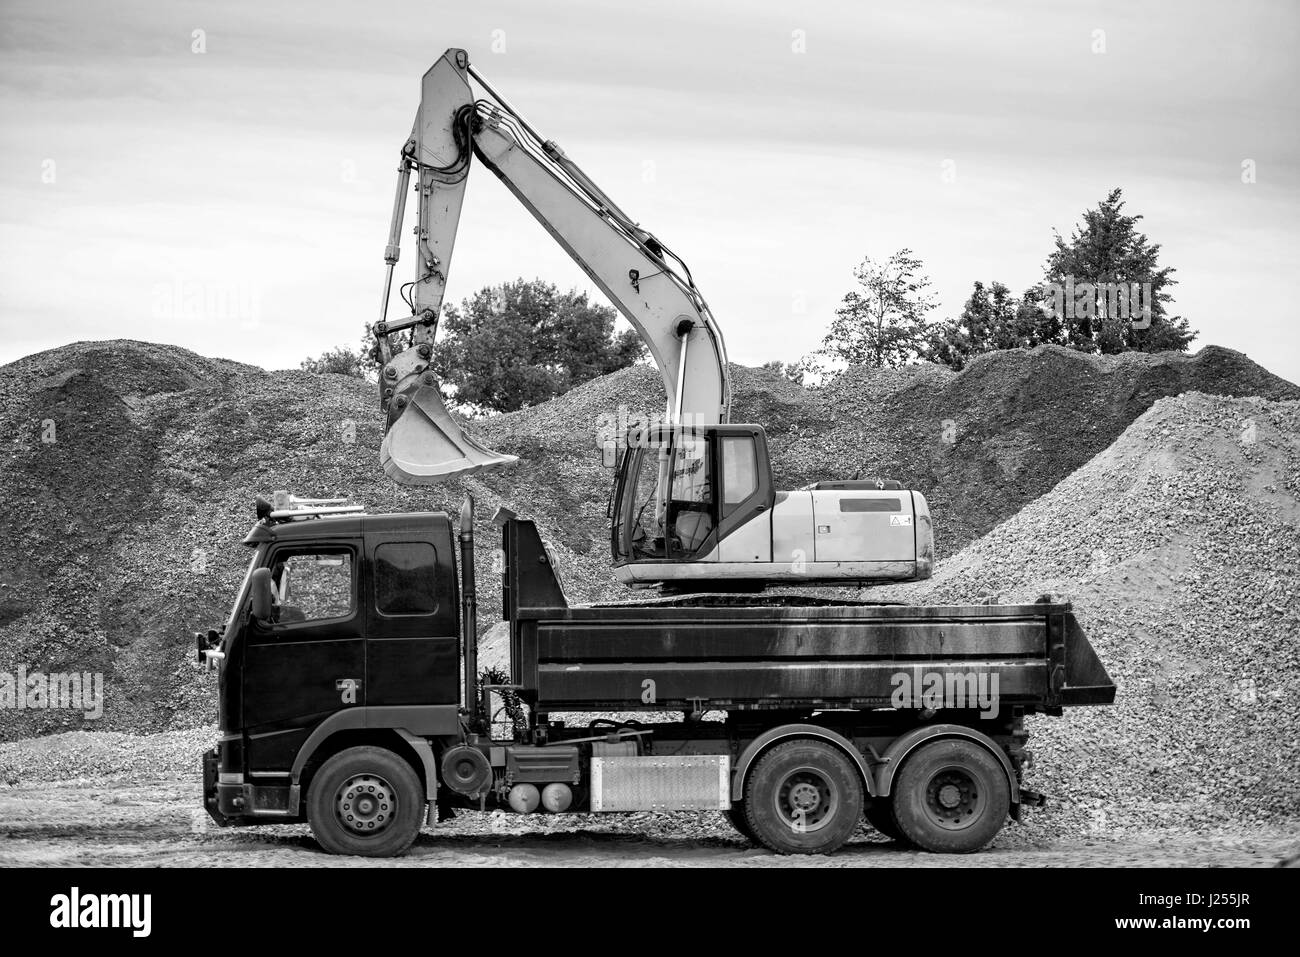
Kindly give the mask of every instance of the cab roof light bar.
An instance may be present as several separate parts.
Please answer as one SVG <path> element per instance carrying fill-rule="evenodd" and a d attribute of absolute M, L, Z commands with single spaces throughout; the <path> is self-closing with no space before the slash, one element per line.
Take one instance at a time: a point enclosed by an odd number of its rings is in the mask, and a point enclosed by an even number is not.
<path fill-rule="evenodd" d="M 339 515 L 364 513 L 365 506 L 347 504 L 349 498 L 302 498 L 295 496 L 284 490 L 278 490 L 273 493 L 271 502 L 259 496 L 256 500 L 256 513 L 259 520 L 269 523 L 276 521 L 290 521 L 302 518 L 316 518 Z"/>

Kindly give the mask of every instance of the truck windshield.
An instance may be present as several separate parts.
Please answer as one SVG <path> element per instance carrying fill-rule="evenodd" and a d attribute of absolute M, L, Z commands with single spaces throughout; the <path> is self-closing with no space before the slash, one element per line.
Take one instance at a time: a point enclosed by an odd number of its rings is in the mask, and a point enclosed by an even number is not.
<path fill-rule="evenodd" d="M 265 555 L 266 545 L 262 544 L 255 548 L 240 585 L 236 592 L 236 596 L 226 623 L 222 639 L 222 648 L 225 648 L 226 643 L 235 630 L 235 622 L 243 605 L 246 600 L 252 573 Z"/>

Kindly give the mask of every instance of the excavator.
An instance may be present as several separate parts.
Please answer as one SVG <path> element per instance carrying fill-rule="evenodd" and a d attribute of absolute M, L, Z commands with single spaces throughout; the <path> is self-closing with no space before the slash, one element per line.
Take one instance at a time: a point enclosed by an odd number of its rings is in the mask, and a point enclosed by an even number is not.
<path fill-rule="evenodd" d="M 449 49 L 422 78 L 420 105 L 410 135 L 401 149 L 379 320 L 371 326 L 381 363 L 380 404 L 387 417 L 380 456 L 385 472 L 400 484 L 422 485 L 513 463 L 517 457 L 493 451 L 466 434 L 447 411 L 431 362 L 468 176 L 475 159 L 488 168 L 544 227 L 641 336 L 662 376 L 667 402 L 663 421 L 633 426 L 620 439 L 610 517 L 614 574 L 625 584 L 677 591 L 754 591 L 772 585 L 868 584 L 929 578 L 934 558 L 933 529 L 925 496 L 885 480 L 822 481 L 791 492 L 774 489 L 766 435 L 761 425 L 730 422 L 732 392 L 724 338 L 685 262 L 656 236 L 633 221 L 554 141 L 543 138 L 475 69 L 463 49 Z M 416 192 L 415 278 L 398 290 L 411 314 L 391 320 L 388 315 L 408 193 Z M 484 94 L 476 98 L 471 78 Z"/>

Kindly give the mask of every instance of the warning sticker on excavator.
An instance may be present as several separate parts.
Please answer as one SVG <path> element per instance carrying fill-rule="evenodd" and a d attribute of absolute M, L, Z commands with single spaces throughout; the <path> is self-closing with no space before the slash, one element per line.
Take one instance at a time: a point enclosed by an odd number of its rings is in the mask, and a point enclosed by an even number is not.
<path fill-rule="evenodd" d="M 912 516 L 908 514 L 890 515 L 890 526 L 912 526 Z"/>

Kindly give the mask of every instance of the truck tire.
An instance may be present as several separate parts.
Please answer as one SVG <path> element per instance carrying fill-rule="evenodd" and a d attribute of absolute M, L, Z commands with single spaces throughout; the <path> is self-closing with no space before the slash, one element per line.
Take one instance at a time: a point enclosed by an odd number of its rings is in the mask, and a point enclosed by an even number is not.
<path fill-rule="evenodd" d="M 363 746 L 347 749 L 329 758 L 312 778 L 307 799 L 309 824 L 318 842 L 329 853 L 373 857 L 389 857 L 399 855 L 409 848 L 418 834 L 424 816 L 425 794 L 418 777 L 406 761 L 392 752 L 379 747 Z"/>
<path fill-rule="evenodd" d="M 995 757 L 977 743 L 958 739 L 944 739 L 925 744 L 908 757 L 895 782 L 892 797 L 894 817 L 904 837 L 924 850 L 940 853 L 971 853 L 983 847 L 1001 830 L 1010 809 L 1010 791 L 1004 769 Z"/>
<path fill-rule="evenodd" d="M 752 843 L 759 843 L 749 825 L 743 802 L 735 801 L 725 813 L 733 828 L 742 836 Z"/>
<path fill-rule="evenodd" d="M 907 842 L 894 817 L 892 808 L 888 799 L 883 799 L 870 804 L 865 811 L 865 817 L 869 825 L 881 834 L 895 841 Z"/>
<path fill-rule="evenodd" d="M 837 748 L 825 742 L 811 739 L 795 739 L 774 746 L 761 757 L 746 780 L 744 806 L 747 821 L 755 839 L 770 850 L 785 854 L 830 854 L 844 844 L 855 832 L 862 818 L 864 799 L 861 778 L 851 761 Z"/>

